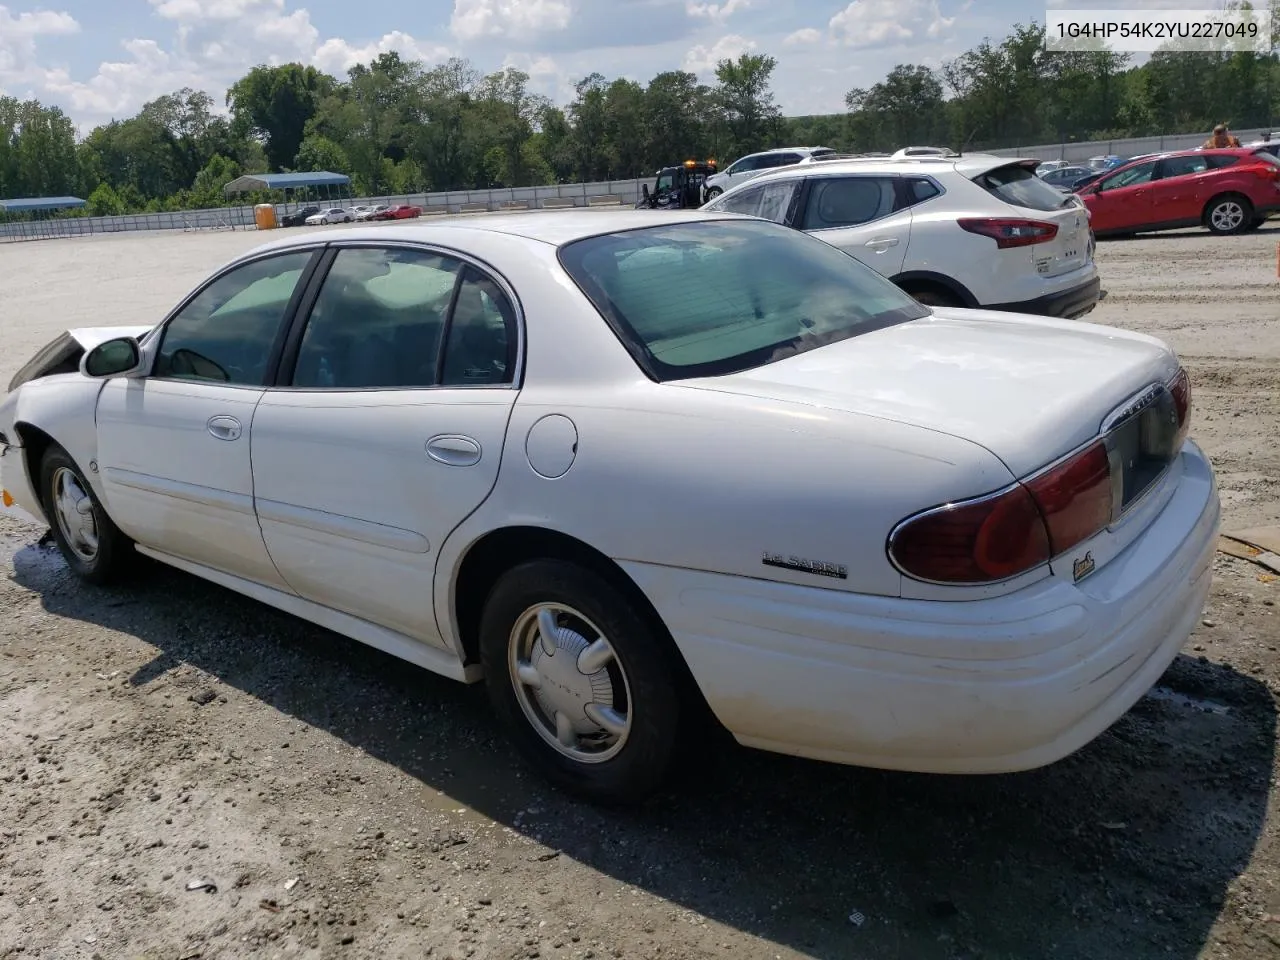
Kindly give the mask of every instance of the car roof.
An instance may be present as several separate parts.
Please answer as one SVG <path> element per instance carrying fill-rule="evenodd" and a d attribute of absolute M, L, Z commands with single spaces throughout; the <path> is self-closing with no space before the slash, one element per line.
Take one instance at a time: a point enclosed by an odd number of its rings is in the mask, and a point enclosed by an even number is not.
<path fill-rule="evenodd" d="M 748 186 L 799 176 L 805 177 L 838 175 L 844 173 L 945 173 L 954 172 L 967 177 L 973 177 L 1003 166 L 1019 164 L 1029 165 L 1037 162 L 1037 158 L 996 156 L 991 154 L 975 153 L 949 157 L 927 156 L 897 157 L 860 157 L 827 161 L 811 165 L 797 164 L 765 172 L 730 188 L 735 192 Z"/>
<path fill-rule="evenodd" d="M 558 246 L 591 236 L 681 221 L 700 221 L 740 219 L 732 214 L 685 211 L 673 218 L 669 212 L 648 210 L 585 211 L 538 211 L 488 214 L 370 227 L 349 227 L 323 232 L 325 242 L 379 240 L 393 242 L 445 243 L 462 241 L 463 235 L 498 234 Z M 259 246 L 245 255 L 313 244 L 316 236 L 307 234 L 274 240 Z"/>

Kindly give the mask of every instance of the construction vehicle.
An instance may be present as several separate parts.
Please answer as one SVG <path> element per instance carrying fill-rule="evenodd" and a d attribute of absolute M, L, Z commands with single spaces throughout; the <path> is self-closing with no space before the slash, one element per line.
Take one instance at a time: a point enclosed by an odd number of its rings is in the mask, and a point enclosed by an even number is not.
<path fill-rule="evenodd" d="M 655 185 L 652 192 L 647 183 L 642 185 L 643 196 L 635 205 L 636 209 L 646 208 L 655 209 L 696 209 L 705 202 L 704 185 L 707 178 L 717 171 L 715 160 L 697 161 L 690 159 L 680 165 L 664 167 L 658 171 Z"/>

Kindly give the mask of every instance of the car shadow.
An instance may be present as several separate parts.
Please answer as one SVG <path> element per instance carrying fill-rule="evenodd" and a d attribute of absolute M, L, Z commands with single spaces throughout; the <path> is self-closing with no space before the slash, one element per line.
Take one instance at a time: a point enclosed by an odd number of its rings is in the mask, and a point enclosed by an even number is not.
<path fill-rule="evenodd" d="M 52 546 L 33 543 L 14 555 L 14 581 L 39 595 L 47 612 L 134 635 L 160 652 L 128 681 L 143 689 L 173 667 L 188 663 L 272 707 L 352 745 L 451 798 L 600 872 L 720 923 L 814 957 L 1006 958 L 1076 957 L 1197 958 L 1208 941 L 1232 881 L 1245 869 L 1263 829 L 1275 748 L 1276 705 L 1263 683 L 1222 666 L 1180 656 L 1160 683 L 1165 696 L 1145 699 L 1098 741 L 1061 763 L 1032 773 L 991 777 L 936 777 L 896 774 L 808 762 L 706 741 L 700 769 L 641 811 L 605 811 L 566 799 L 532 778 L 504 743 L 480 689 L 448 681 L 200 580 L 154 563 L 129 587 L 101 589 L 74 582 Z M 555 815 L 529 819 L 533 806 Z"/>
<path fill-rule="evenodd" d="M 1172 230 L 1140 232 L 1134 234 L 1106 235 L 1097 237 L 1098 244 L 1122 243 L 1143 240 L 1171 241 L 1196 237 L 1215 237 L 1210 231 L 1204 228 L 1189 227 Z M 1235 235 L 1246 237 L 1259 234 L 1280 234 L 1280 218 L 1273 218 L 1254 230 L 1246 233 Z M 1219 239 L 1229 239 L 1229 237 L 1223 237 Z"/>

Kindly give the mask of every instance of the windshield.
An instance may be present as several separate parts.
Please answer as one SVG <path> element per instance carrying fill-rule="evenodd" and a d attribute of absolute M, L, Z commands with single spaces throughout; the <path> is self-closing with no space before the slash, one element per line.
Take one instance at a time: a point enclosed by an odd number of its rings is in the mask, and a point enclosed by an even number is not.
<path fill-rule="evenodd" d="M 648 376 L 659 381 L 734 373 L 907 320 L 928 316 L 930 311 L 875 271 L 823 241 L 771 222 L 737 219 L 675 223 L 587 238 L 567 244 L 558 253 L 562 265 L 613 329 Z"/>

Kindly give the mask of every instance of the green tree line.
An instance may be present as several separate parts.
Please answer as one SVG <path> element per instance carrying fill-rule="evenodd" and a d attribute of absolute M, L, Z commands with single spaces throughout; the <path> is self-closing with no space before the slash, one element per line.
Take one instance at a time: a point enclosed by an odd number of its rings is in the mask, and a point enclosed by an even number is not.
<path fill-rule="evenodd" d="M 594 73 L 576 82 L 573 100 L 563 107 L 530 90 L 530 76 L 513 68 L 485 75 L 463 58 L 428 67 L 392 52 L 353 67 L 343 80 L 301 64 L 255 67 L 226 91 L 224 112 L 205 91 L 184 89 L 150 101 L 133 117 L 99 126 L 79 141 L 71 120 L 57 107 L 0 96 L 0 198 L 75 195 L 87 198 L 92 215 L 224 206 L 223 185 L 243 173 L 324 169 L 351 175 L 358 196 L 395 195 L 432 191 L 633 178 L 690 157 L 715 157 L 722 165 L 747 152 L 787 144 L 827 145 L 841 150 L 886 150 L 909 144 L 941 144 L 971 149 L 1202 131 L 1224 121 L 1239 129 L 1267 127 L 1278 112 L 1280 69 L 1275 53 L 1160 52 L 1138 67 L 1127 56 L 1095 51 L 1047 52 L 1043 25 L 1018 23 L 1001 42 L 986 40 L 938 68 L 902 63 L 872 87 L 848 91 L 846 114 L 783 118 L 770 87 L 777 60 L 762 53 L 719 62 L 712 85 L 685 71 L 664 71 L 644 84 Z"/>

